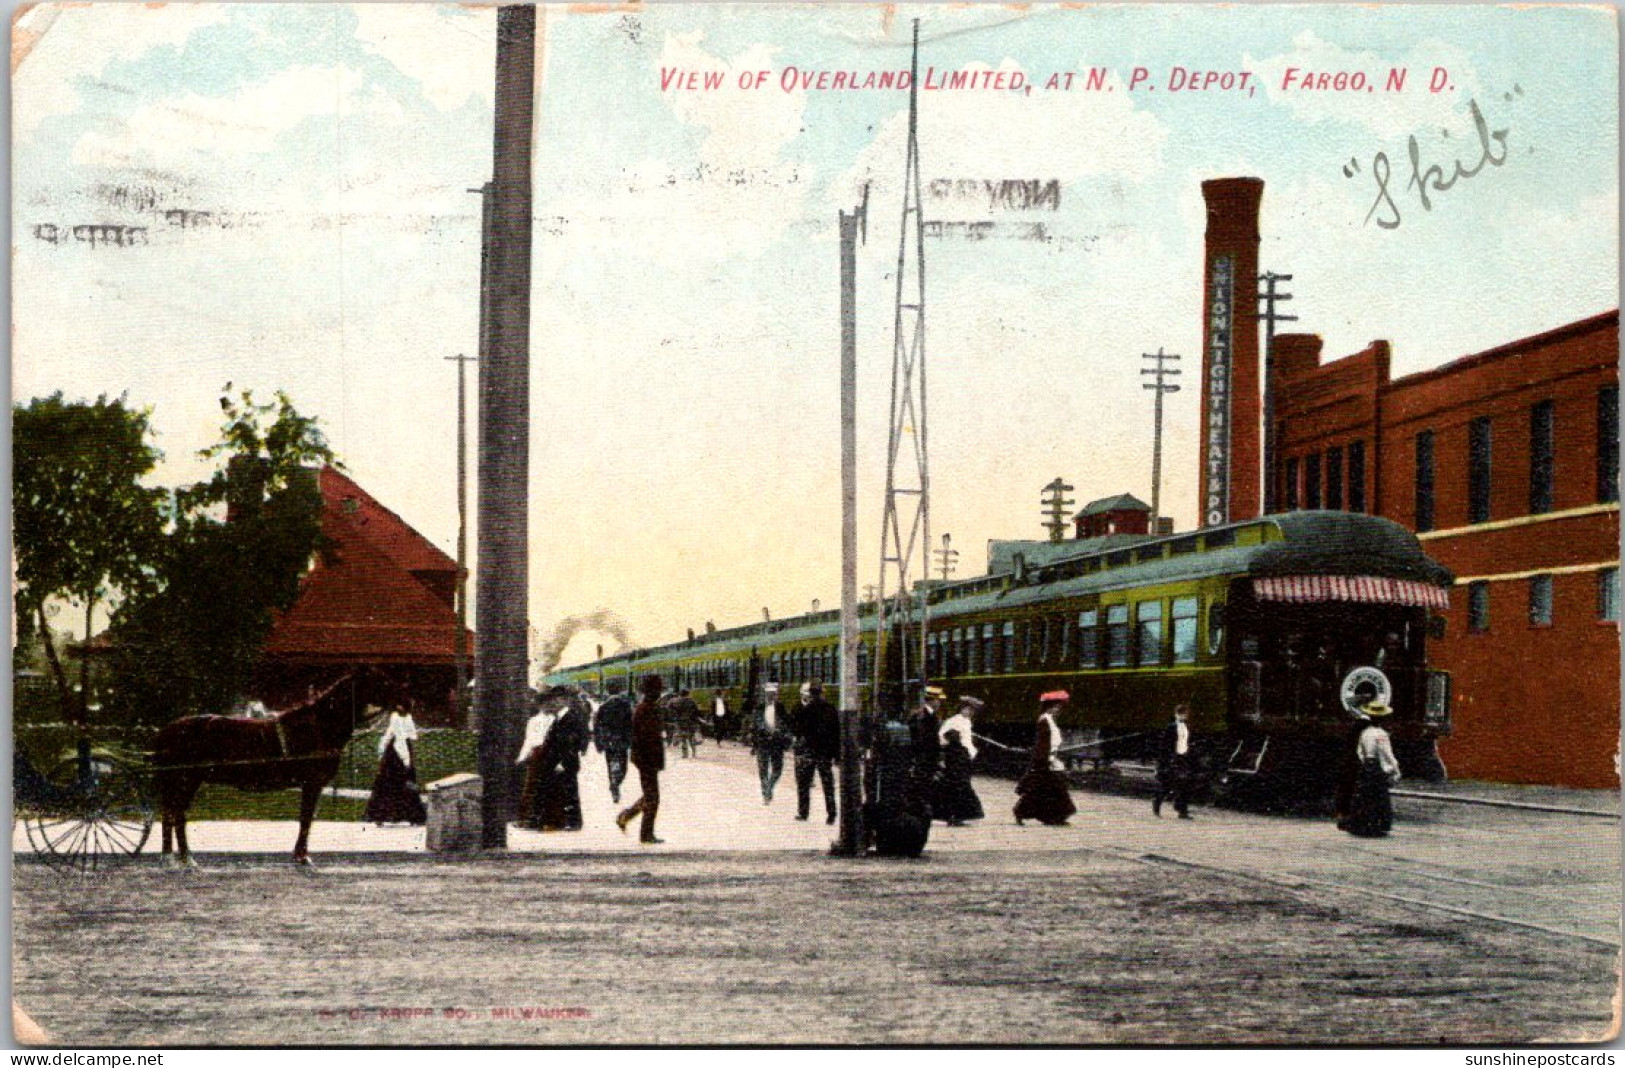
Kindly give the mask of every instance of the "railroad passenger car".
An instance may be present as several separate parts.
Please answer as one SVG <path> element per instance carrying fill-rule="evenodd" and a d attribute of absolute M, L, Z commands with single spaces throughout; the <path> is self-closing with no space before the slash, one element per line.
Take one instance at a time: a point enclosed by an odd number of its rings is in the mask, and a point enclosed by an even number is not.
<path fill-rule="evenodd" d="M 1351 708 L 1381 698 L 1395 710 L 1386 722 L 1408 775 L 1440 775 L 1433 741 L 1451 728 L 1449 676 L 1427 667 L 1430 610 L 1446 608 L 1451 573 L 1424 554 L 1414 535 L 1389 520 L 1350 512 L 1292 512 L 1094 550 L 1027 567 L 1018 556 L 1012 572 L 924 585 L 930 603 L 924 674 L 955 696 L 972 693 L 989 705 L 977 731 L 1007 744 L 1027 744 L 1040 692 L 1064 687 L 1073 698 L 1063 723 L 1072 755 L 1102 761 L 1146 758 L 1176 703 L 1189 703 L 1202 761 L 1218 776 L 1304 775 L 1330 782 L 1328 768 L 1347 741 Z M 657 672 L 693 691 L 704 707 L 720 692 L 736 728 L 766 680 L 787 684 L 782 699 L 794 705 L 796 685 L 809 678 L 838 681 L 839 612 L 829 611 L 695 636 L 667 647 L 630 651 L 550 677 L 600 690 L 607 679 Z M 874 615 L 864 610 L 860 678 L 873 677 Z M 896 650 L 903 636 L 894 634 L 885 647 Z"/>

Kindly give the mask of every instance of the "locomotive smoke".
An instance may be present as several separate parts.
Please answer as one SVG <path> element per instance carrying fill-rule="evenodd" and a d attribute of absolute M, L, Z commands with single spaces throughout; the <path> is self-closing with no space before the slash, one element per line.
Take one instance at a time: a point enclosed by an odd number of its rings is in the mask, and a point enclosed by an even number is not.
<path fill-rule="evenodd" d="M 578 634 L 584 631 L 596 631 L 608 635 L 619 643 L 615 651 L 619 652 L 631 646 L 630 633 L 624 621 L 615 613 L 604 607 L 584 615 L 567 617 L 557 624 L 539 651 L 538 662 L 540 673 L 545 675 L 556 668 L 569 642 Z"/>

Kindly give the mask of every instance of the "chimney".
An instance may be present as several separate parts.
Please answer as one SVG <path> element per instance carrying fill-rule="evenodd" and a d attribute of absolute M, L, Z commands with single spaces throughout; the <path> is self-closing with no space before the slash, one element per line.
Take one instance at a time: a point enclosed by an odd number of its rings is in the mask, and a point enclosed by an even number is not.
<path fill-rule="evenodd" d="M 1282 382 L 1318 368 L 1324 340 L 1318 335 L 1298 333 L 1277 334 L 1274 340 L 1274 356 L 1277 379 Z"/>
<path fill-rule="evenodd" d="M 1256 319 L 1260 205 L 1264 183 L 1258 178 L 1226 178 L 1202 182 L 1207 215 L 1203 302 L 1204 316 L 1200 523 L 1205 527 L 1255 517 L 1261 512 L 1261 471 L 1259 328 Z"/>

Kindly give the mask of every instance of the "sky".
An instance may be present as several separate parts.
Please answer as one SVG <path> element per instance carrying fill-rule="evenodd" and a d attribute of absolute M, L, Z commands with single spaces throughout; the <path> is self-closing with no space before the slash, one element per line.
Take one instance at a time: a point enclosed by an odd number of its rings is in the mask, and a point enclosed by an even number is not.
<path fill-rule="evenodd" d="M 912 19 L 921 19 L 921 69 L 1021 76 L 1030 89 L 922 90 L 918 134 L 928 219 L 946 224 L 925 247 L 932 530 L 951 533 L 963 575 L 981 572 L 989 539 L 1041 537 L 1041 487 L 1065 476 L 1078 503 L 1126 491 L 1150 500 L 1152 413 L 1141 353 L 1181 353 L 1185 390 L 1167 397 L 1162 499 L 1180 530 L 1195 524 L 1205 179 L 1245 175 L 1265 180 L 1260 269 L 1292 274 L 1292 328 L 1322 335 L 1328 359 L 1389 339 L 1397 377 L 1618 306 L 1617 27 L 1610 9 L 1464 6 L 954 7 L 675 5 L 544 8 L 540 14 L 533 287 L 530 620 L 541 637 L 566 617 L 610 608 L 642 645 L 839 601 L 838 210 L 853 208 L 869 183 L 869 225 L 858 271 L 860 583 L 876 582 L 908 94 L 817 88 L 816 73 L 906 70 Z M 202 477 L 224 385 L 287 393 L 318 418 L 350 474 L 448 553 L 455 547 L 456 354 L 476 352 L 479 198 L 491 161 L 495 12 L 487 7 L 367 5 L 41 5 L 18 18 L 13 63 L 13 396 L 122 394 L 153 409 L 165 485 Z M 985 182 L 1056 183 L 1057 197 L 1038 205 L 989 204 Z M 1422 165 L 1464 174 L 1425 206 L 1408 183 L 1412 137 Z M 1246 89 L 1179 90 L 1179 70 L 1250 75 Z M 1364 72 L 1372 91 L 1302 88 L 1303 72 Z M 673 71 L 721 74 L 717 90 L 679 90 Z M 1378 153 L 1390 166 L 1389 203 L 1377 198 Z M 1498 163 L 1484 165 L 1475 105 Z M 585 634 L 565 654 L 580 660 L 601 637 Z M 1409 71 L 1403 91 L 1384 91 L 1391 68 Z"/>

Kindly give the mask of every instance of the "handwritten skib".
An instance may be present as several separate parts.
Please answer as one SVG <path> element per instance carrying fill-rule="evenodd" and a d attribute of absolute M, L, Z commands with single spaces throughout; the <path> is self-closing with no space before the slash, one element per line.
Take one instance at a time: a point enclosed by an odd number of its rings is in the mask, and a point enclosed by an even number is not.
<path fill-rule="evenodd" d="M 1408 139 L 1410 174 L 1405 190 L 1415 189 L 1422 208 L 1430 212 L 1434 206 L 1430 194 L 1448 191 L 1460 181 L 1474 177 L 1487 166 L 1501 167 L 1507 159 L 1506 141 L 1508 129 L 1490 131 L 1475 99 L 1469 105 L 1481 151 L 1480 159 L 1470 167 L 1465 167 L 1459 159 L 1455 161 L 1448 177 L 1443 166 L 1436 163 L 1424 165 L 1421 147 L 1413 134 Z M 1369 224 L 1374 220 L 1383 229 L 1393 230 L 1400 226 L 1402 215 L 1394 194 L 1389 187 L 1391 168 L 1387 153 L 1378 150 L 1372 159 L 1371 172 L 1376 184 L 1375 197 L 1363 223 Z M 1342 168 L 1346 177 L 1352 177 L 1361 170 L 1358 160 L 1352 159 Z"/>

